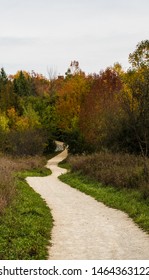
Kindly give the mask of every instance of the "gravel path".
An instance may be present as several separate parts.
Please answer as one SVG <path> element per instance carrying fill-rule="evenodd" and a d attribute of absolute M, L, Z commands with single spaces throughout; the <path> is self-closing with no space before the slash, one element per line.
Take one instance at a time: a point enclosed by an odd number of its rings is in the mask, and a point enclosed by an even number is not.
<path fill-rule="evenodd" d="M 61 174 L 67 171 L 58 167 L 57 168 L 57 163 L 66 157 L 67 151 L 65 150 L 59 155 L 48 161 L 47 165 L 52 171 L 52 175 L 45 177 L 28 177 L 27 180 L 30 186 L 44 198 L 49 206 L 52 210 L 52 214 L 55 221 L 52 236 L 52 247 L 49 248 L 49 259 L 54 260 L 89 260 L 93 259 L 99 260 L 114 259 L 118 260 L 131 259 L 149 260 L 149 236 L 136 226 L 132 220 L 123 212 L 107 207 L 103 204 L 61 182 L 57 177 Z"/>

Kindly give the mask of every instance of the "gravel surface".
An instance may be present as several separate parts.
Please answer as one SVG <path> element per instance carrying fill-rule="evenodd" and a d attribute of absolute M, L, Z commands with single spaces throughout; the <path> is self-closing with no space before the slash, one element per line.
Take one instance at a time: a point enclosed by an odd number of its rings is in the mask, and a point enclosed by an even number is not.
<path fill-rule="evenodd" d="M 62 153 L 48 161 L 47 165 L 52 171 L 52 175 L 45 177 L 28 177 L 26 180 L 32 188 L 42 196 L 52 210 L 52 214 L 55 222 L 52 233 L 52 247 L 49 248 L 49 259 L 54 260 L 89 260 L 93 259 L 100 260 L 106 260 L 110 259 L 117 260 L 131 259 L 142 260 L 149 260 L 149 235 L 145 233 L 124 213 L 118 210 L 107 207 L 103 204 L 61 182 L 57 177 L 61 174 L 66 172 L 67 170 L 57 167 L 57 163 L 64 159 L 67 155 L 67 151 L 65 149 Z"/>

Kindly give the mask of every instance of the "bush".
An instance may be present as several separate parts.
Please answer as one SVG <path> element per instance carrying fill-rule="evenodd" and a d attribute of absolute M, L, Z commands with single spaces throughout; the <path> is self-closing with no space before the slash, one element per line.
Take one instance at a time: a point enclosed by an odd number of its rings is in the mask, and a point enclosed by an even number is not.
<path fill-rule="evenodd" d="M 44 150 L 44 152 L 43 150 L 44 154 L 50 154 L 54 152 L 56 148 L 56 144 L 54 140 L 53 141 L 52 137 L 47 137 L 47 139 Z"/>
<path fill-rule="evenodd" d="M 5 146 L 3 150 L 7 153 L 10 154 L 20 156 L 25 155 L 29 155 L 33 156 L 37 154 L 40 155 L 43 153 L 46 143 L 45 145 L 46 140 L 43 131 L 35 129 L 27 129 L 29 130 L 21 131 L 12 131 L 7 134 L 7 138 Z"/>
<path fill-rule="evenodd" d="M 93 151 L 92 147 L 86 143 L 86 142 L 83 136 L 79 131 L 80 130 L 74 130 L 68 133 L 64 136 L 64 143 L 65 141 L 68 146 L 68 149 L 69 153 L 74 154 L 72 155 L 78 154 L 89 153 Z"/>

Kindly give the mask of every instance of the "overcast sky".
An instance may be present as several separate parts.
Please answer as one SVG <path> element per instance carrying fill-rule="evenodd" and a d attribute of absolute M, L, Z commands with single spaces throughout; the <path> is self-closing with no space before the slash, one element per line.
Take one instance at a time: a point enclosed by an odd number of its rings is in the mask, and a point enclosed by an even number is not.
<path fill-rule="evenodd" d="M 59 74 L 64 74 L 68 68 L 72 60 L 77 60 L 80 64 L 80 68 L 87 73 L 98 73 L 100 70 L 112 65 L 116 62 L 120 62 L 125 70 L 129 67 L 128 60 L 129 53 L 134 51 L 138 42 L 149 38 L 149 0 L 0 0 L 0 67 L 4 67 L 7 74 L 13 74 L 18 70 L 34 71 L 47 76 L 47 69 L 55 71 Z"/>

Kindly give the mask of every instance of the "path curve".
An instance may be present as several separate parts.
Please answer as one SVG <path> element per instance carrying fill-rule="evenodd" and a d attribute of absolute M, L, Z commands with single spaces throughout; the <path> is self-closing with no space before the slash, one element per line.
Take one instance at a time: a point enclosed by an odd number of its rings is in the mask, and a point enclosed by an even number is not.
<path fill-rule="evenodd" d="M 30 186 L 46 200 L 47 204 L 52 210 L 52 214 L 55 222 L 52 233 L 52 247 L 49 248 L 49 259 L 54 260 L 89 260 L 93 259 L 100 260 L 112 259 L 121 260 L 128 259 L 149 260 L 149 235 L 143 232 L 125 213 L 108 207 L 92 198 L 72 188 L 66 184 L 61 182 L 57 177 L 61 174 L 66 172 L 66 170 L 58 167 L 57 164 L 67 156 L 67 150 L 64 150 L 63 152 L 48 161 L 47 166 L 52 171 L 52 175 L 45 177 L 29 177 L 26 179 Z"/>

